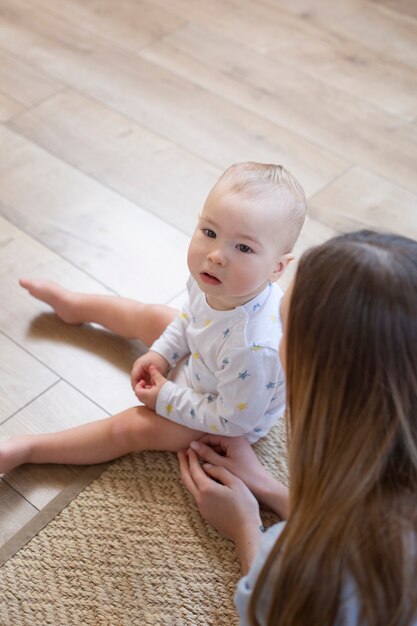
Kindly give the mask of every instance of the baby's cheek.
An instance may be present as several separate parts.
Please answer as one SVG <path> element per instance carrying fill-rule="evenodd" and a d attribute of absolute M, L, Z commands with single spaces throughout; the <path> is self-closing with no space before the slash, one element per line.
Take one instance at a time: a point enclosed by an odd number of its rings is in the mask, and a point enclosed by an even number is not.
<path fill-rule="evenodd" d="M 237 273 L 236 280 L 242 287 L 245 286 L 246 290 L 251 290 L 256 287 L 257 287 L 260 281 L 259 272 L 250 264 L 242 264 L 239 268 Z"/>
<path fill-rule="evenodd" d="M 196 244 L 192 241 L 190 245 L 188 250 L 187 261 L 188 267 L 191 272 L 196 263 L 196 259 L 198 256 L 198 250 Z"/>
<path fill-rule="evenodd" d="M 256 284 L 262 282 L 263 275 L 262 268 L 261 264 L 257 262 L 251 258 L 250 261 L 252 262 L 246 262 L 242 268 L 242 272 L 251 282 Z"/>

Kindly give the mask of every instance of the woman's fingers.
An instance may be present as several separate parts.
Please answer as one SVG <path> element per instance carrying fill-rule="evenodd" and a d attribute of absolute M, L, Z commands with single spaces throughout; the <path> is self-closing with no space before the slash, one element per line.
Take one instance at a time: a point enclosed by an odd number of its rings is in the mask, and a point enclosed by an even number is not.
<path fill-rule="evenodd" d="M 213 479 L 217 481 L 223 485 L 232 488 L 237 482 L 241 483 L 240 479 L 236 478 L 232 473 L 222 466 L 218 466 L 209 464 L 204 464 L 203 468 L 206 473 Z"/>
<path fill-rule="evenodd" d="M 194 498 L 195 500 L 198 494 L 198 489 L 194 482 L 190 470 L 188 454 L 184 451 L 180 451 L 178 454 L 179 463 L 180 467 L 181 478 L 184 485 Z"/>
<path fill-rule="evenodd" d="M 202 443 L 220 450 L 224 450 L 227 446 L 225 446 L 225 442 L 227 442 L 227 437 L 220 435 L 216 435 L 206 434 L 197 441 L 200 443 Z"/>
<path fill-rule="evenodd" d="M 212 464 L 216 465 L 220 465 L 224 463 L 225 457 L 217 453 L 215 449 L 209 444 L 204 443 L 200 440 L 191 442 L 190 447 L 193 450 L 205 461 Z"/>
<path fill-rule="evenodd" d="M 212 481 L 207 475 L 200 464 L 199 459 L 196 453 L 190 448 L 187 453 L 191 477 L 199 491 L 207 487 Z"/>
<path fill-rule="evenodd" d="M 188 450 L 187 452 L 183 451 L 179 452 L 178 456 L 180 464 L 181 477 L 185 486 L 195 499 L 197 499 L 200 492 L 207 487 L 213 482 L 212 479 L 207 476 L 206 472 L 202 469 L 197 456 L 193 450 Z"/>

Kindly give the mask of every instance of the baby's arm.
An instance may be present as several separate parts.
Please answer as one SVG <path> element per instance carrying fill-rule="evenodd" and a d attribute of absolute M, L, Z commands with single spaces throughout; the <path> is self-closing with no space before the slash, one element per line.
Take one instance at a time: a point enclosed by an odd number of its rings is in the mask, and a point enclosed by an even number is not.
<path fill-rule="evenodd" d="M 180 424 L 209 433 L 215 433 L 230 436 L 237 436 L 257 430 L 257 425 L 268 411 L 273 397 L 282 394 L 282 408 L 284 403 L 284 390 L 278 379 L 279 368 L 276 350 L 258 347 L 228 350 L 229 360 L 216 374 L 218 380 L 217 393 L 200 393 L 192 389 L 182 387 L 168 380 L 162 384 L 158 391 L 155 410 L 161 416 Z M 219 363 L 223 361 L 220 354 Z"/>
<path fill-rule="evenodd" d="M 183 309 L 166 328 L 160 337 L 153 343 L 148 352 L 137 359 L 132 367 L 131 376 L 131 381 L 132 387 L 139 400 L 143 401 L 149 406 L 145 399 L 142 398 L 139 392 L 144 383 L 149 386 L 152 385 L 149 373 L 149 366 L 154 365 L 160 373 L 165 377 L 170 367 L 174 366 L 178 360 L 189 353 L 189 349 L 186 334 L 186 330 L 190 316 L 187 305 Z M 142 380 L 142 385 L 138 385 Z"/>
<path fill-rule="evenodd" d="M 190 351 L 186 334 L 186 331 L 191 315 L 186 305 L 183 309 L 167 327 L 160 337 L 151 345 L 150 350 L 159 354 L 168 362 L 169 366 L 173 367 L 180 359 L 189 354 Z"/>

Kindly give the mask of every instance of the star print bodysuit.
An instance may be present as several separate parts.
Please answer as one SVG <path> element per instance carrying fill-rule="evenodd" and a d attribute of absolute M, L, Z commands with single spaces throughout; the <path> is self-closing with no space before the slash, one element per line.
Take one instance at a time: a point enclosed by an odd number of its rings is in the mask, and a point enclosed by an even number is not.
<path fill-rule="evenodd" d="M 278 347 L 282 332 L 279 316 L 279 306 L 282 292 L 276 284 L 270 284 L 257 296 L 246 304 L 227 311 L 215 310 L 207 304 L 206 297 L 191 276 L 187 283 L 189 302 L 150 349 L 164 356 L 172 368 L 169 379 L 158 394 L 156 411 L 159 415 L 190 428 L 206 432 L 231 436 L 244 435 L 251 444 L 265 435 L 285 410 L 285 380 L 278 353 Z"/>

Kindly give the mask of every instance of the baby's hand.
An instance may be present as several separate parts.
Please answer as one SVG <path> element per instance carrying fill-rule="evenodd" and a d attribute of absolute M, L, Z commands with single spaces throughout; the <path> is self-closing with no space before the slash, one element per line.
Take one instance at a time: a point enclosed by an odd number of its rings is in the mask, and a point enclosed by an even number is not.
<path fill-rule="evenodd" d="M 145 354 L 138 358 L 133 365 L 131 373 L 131 384 L 134 392 L 140 380 L 144 380 L 147 385 L 151 385 L 151 381 L 149 373 L 149 369 L 150 365 L 155 366 L 162 375 L 166 375 L 169 368 L 169 364 L 163 356 L 156 352 L 150 350 Z"/>
<path fill-rule="evenodd" d="M 139 400 L 145 404 L 150 409 L 155 411 L 156 409 L 157 397 L 162 387 L 168 380 L 163 376 L 160 373 L 154 365 L 149 365 L 149 372 L 150 382 L 148 383 L 143 379 L 138 382 L 134 389 L 135 393 Z"/>

